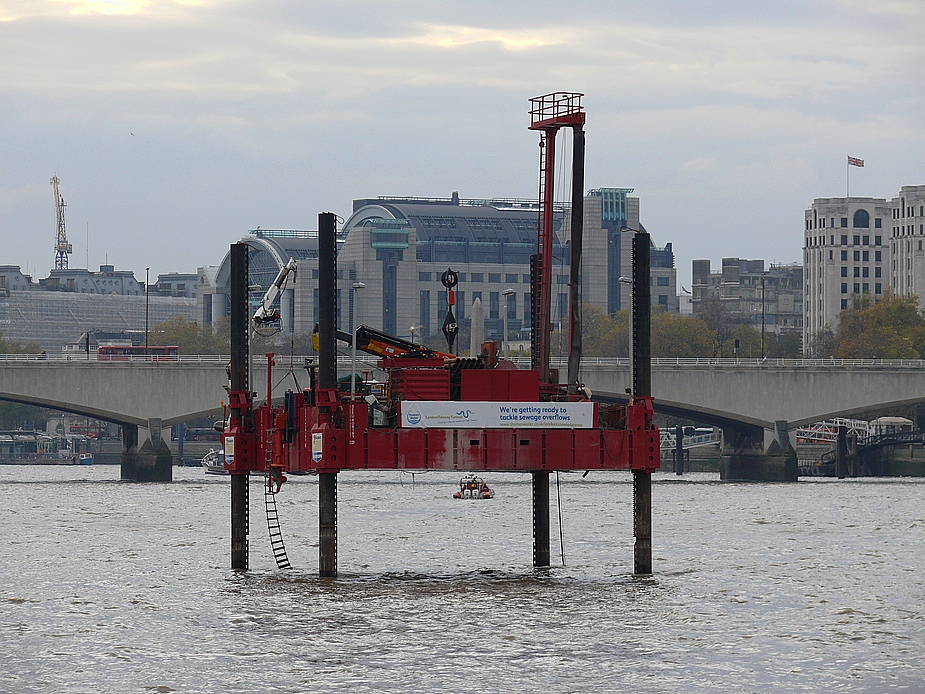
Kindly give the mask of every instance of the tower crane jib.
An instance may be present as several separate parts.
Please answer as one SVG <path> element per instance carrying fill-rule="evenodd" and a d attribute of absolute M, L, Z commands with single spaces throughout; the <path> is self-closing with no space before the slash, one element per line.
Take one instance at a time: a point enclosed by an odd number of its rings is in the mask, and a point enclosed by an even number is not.
<path fill-rule="evenodd" d="M 68 255 L 72 253 L 72 244 L 68 243 L 66 234 L 65 215 L 65 211 L 66 203 L 59 191 L 59 178 L 54 174 L 50 182 L 53 187 L 55 200 L 56 212 L 56 233 L 55 256 L 55 269 L 68 269 Z"/>

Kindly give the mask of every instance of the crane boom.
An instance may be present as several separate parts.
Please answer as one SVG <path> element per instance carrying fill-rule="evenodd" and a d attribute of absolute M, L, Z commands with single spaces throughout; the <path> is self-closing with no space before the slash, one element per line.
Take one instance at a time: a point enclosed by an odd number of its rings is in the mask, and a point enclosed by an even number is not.
<path fill-rule="evenodd" d="M 267 290 L 258 308 L 253 317 L 254 323 L 261 324 L 272 322 L 280 319 L 280 312 L 272 309 L 276 300 L 282 292 L 290 274 L 297 272 L 297 264 L 294 258 L 290 258 L 287 264 L 282 267 L 274 281 Z"/>
<path fill-rule="evenodd" d="M 55 256 L 55 269 L 68 269 L 68 255 L 72 253 L 72 245 L 68 242 L 66 234 L 65 217 L 65 211 L 66 203 L 59 191 L 59 178 L 54 174 L 49 183 L 53 185 L 56 209 L 56 233 Z"/>

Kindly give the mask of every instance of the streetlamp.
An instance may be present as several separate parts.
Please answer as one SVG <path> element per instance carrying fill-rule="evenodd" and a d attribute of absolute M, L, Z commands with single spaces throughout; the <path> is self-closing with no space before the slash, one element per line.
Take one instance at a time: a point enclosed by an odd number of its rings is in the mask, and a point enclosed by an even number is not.
<path fill-rule="evenodd" d="M 506 356 L 510 356 L 509 352 L 508 335 L 509 337 L 508 326 L 508 317 L 509 312 L 508 305 L 509 299 L 506 299 L 504 308 L 503 309 L 503 325 L 502 348 L 502 354 L 506 354 Z M 515 294 L 515 290 L 511 288 L 507 288 L 502 291 L 502 296 L 509 297 Z"/>
<path fill-rule="evenodd" d="M 147 359 L 149 353 L 148 349 L 149 319 L 149 274 L 150 268 L 146 268 L 145 298 L 145 358 Z"/>
<path fill-rule="evenodd" d="M 410 339 L 412 343 L 414 343 L 416 327 L 412 324 L 409 329 L 410 331 Z"/>
<path fill-rule="evenodd" d="M 763 361 L 765 357 L 765 278 L 764 273 L 761 277 L 761 357 Z"/>
<path fill-rule="evenodd" d="M 357 328 L 356 321 L 353 320 L 353 315 L 351 315 L 352 331 L 352 345 L 351 380 L 351 400 L 355 400 L 355 382 L 356 372 L 357 350 Z M 352 287 L 354 298 L 353 304 L 355 313 L 359 313 L 356 310 L 356 305 L 358 298 L 357 292 L 367 286 L 362 282 L 353 282 Z"/>

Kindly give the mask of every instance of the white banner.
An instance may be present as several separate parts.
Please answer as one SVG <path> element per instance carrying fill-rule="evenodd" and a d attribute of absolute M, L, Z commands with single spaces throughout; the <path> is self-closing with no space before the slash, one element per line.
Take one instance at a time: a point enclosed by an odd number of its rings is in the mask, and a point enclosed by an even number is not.
<path fill-rule="evenodd" d="M 590 428 L 594 426 L 594 403 L 588 402 L 491 402 L 429 401 L 400 401 L 400 426 L 407 428 Z"/>

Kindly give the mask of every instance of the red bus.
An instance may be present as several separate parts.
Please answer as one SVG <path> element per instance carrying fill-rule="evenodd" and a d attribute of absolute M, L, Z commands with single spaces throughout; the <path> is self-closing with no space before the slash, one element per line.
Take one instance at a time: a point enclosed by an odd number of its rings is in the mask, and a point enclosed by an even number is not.
<path fill-rule="evenodd" d="M 179 346 L 147 346 L 141 345 L 137 346 L 125 345 L 105 345 L 98 348 L 98 361 L 179 361 Z"/>

